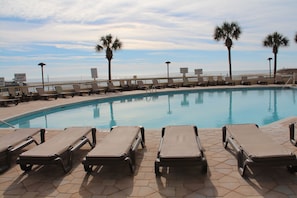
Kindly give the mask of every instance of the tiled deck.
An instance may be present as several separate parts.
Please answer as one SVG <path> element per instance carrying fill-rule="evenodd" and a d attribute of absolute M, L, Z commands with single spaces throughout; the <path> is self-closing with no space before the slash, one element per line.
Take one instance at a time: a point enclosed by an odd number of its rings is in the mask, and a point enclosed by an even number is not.
<path fill-rule="evenodd" d="M 26 197 L 30 198 L 37 197 L 127 197 L 297 197 L 297 174 L 291 174 L 287 172 L 285 167 L 256 167 L 252 168 L 253 174 L 248 171 L 246 180 L 240 176 L 237 170 L 237 162 L 231 150 L 225 150 L 222 145 L 221 129 L 199 129 L 198 125 L 199 136 L 203 145 L 208 163 L 208 172 L 205 176 L 200 173 L 200 167 L 178 168 L 171 169 L 163 174 L 160 178 L 155 177 L 154 170 L 154 164 L 159 144 L 161 129 L 156 130 L 146 129 L 146 149 L 139 148 L 137 155 L 137 166 L 135 175 L 131 177 L 128 166 L 120 166 L 97 168 L 96 171 L 90 174 L 86 174 L 81 163 L 82 158 L 86 155 L 89 149 L 88 144 L 74 154 L 74 167 L 70 173 L 65 174 L 60 167 L 52 166 L 34 166 L 31 172 L 25 173 L 14 163 L 11 169 L 0 176 L 0 197 Z M 15 107 L 0 108 L 1 113 L 0 118 L 1 119 L 25 112 L 29 110 L 42 108 L 48 106 L 82 100 L 99 96 L 87 96 L 85 97 L 77 97 L 65 99 L 59 99 L 56 101 L 37 101 L 26 103 L 22 103 Z M 297 148 L 290 144 L 289 139 L 289 131 L 288 126 L 290 122 L 297 121 L 297 117 L 292 117 L 260 128 L 265 132 L 269 134 L 275 140 L 297 154 Z M 46 137 L 49 137 L 59 132 L 58 130 L 48 130 Z M 97 134 L 98 142 L 107 134 L 102 132 Z"/>

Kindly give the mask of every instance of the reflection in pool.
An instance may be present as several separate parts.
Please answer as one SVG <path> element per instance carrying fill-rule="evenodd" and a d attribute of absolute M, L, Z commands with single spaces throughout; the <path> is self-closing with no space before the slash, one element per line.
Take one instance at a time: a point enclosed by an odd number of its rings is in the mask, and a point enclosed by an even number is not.
<path fill-rule="evenodd" d="M 54 108 L 36 113 L 12 119 L 7 121 L 17 127 L 22 128 L 30 127 L 63 128 L 73 126 L 90 126 L 100 128 L 109 128 L 115 125 L 141 125 L 147 128 L 160 128 L 167 125 L 176 124 L 189 124 L 196 125 L 200 128 L 219 128 L 226 124 L 243 123 L 255 123 L 259 125 L 264 125 L 288 117 L 297 115 L 297 106 L 296 101 L 297 89 L 271 88 L 233 88 L 231 89 L 218 89 L 202 90 L 180 91 L 160 93 L 148 93 L 131 96 L 123 96 L 106 99 L 101 99 Z M 3 124 L 0 127 L 8 127 Z"/>

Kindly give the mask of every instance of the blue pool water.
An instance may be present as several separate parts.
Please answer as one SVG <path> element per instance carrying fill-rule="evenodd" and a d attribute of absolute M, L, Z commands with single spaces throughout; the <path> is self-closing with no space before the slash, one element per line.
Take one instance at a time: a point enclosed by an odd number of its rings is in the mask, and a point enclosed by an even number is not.
<path fill-rule="evenodd" d="M 297 90 L 285 88 L 234 88 L 230 89 L 221 89 L 180 91 L 161 93 L 147 93 L 139 95 L 129 96 L 123 96 L 106 99 L 102 99 L 76 104 L 54 108 L 27 115 L 13 119 L 7 121 L 16 127 L 21 128 L 34 127 L 57 128 L 63 128 L 73 126 L 90 126 L 98 128 L 109 128 L 115 125 L 141 125 L 147 128 L 160 128 L 167 125 L 178 124 L 187 124 L 196 125 L 200 128 L 219 128 L 226 124 L 245 123 L 255 123 L 261 126 L 278 120 L 297 115 Z M 3 124 L 0 127 L 8 127 Z"/>

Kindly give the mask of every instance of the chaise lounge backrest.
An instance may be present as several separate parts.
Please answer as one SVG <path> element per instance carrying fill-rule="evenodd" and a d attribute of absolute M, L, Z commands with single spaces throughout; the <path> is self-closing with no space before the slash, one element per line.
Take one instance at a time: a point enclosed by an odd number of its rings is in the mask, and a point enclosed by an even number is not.
<path fill-rule="evenodd" d="M 197 157 L 201 156 L 201 153 L 199 147 L 197 146 L 196 137 L 197 137 L 193 130 L 193 126 L 167 126 L 163 138 L 162 146 L 160 154 L 161 159 L 162 158 L 174 158 L 193 157 Z"/>

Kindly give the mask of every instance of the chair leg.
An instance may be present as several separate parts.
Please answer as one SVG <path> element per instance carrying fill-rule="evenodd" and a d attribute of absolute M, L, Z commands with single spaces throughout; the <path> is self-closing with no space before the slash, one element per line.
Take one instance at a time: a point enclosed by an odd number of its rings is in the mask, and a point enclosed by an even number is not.
<path fill-rule="evenodd" d="M 65 154 L 66 156 L 66 163 L 64 163 L 63 158 L 64 157 L 58 157 L 54 160 L 56 164 L 59 164 L 62 168 L 65 173 L 69 172 L 72 168 L 72 158 L 71 153 L 70 151 L 66 151 L 69 152 Z"/>
<path fill-rule="evenodd" d="M 141 133 L 142 142 L 141 140 L 142 148 L 146 147 L 145 146 L 145 131 L 144 127 L 140 127 Z"/>
<path fill-rule="evenodd" d="M 207 172 L 208 167 L 206 166 L 208 166 L 206 161 L 204 161 L 202 165 L 202 169 L 201 170 L 202 174 L 206 174 Z"/>
<path fill-rule="evenodd" d="M 226 127 L 225 125 L 222 129 L 222 140 L 225 150 L 227 148 L 228 142 L 227 140 L 226 142 Z"/>
<path fill-rule="evenodd" d="M 297 140 L 296 142 L 294 135 L 295 137 L 295 124 L 293 123 L 289 125 L 290 135 L 290 141 L 293 145 L 297 146 Z"/>
<path fill-rule="evenodd" d="M 136 163 L 136 161 L 135 150 L 131 150 L 130 153 L 130 158 L 129 158 L 132 164 L 135 165 Z"/>
<path fill-rule="evenodd" d="M 135 170 L 135 163 L 133 163 L 133 159 L 129 158 L 131 157 L 126 157 L 125 162 L 126 160 L 128 164 L 130 169 L 131 174 L 134 174 Z"/>
<path fill-rule="evenodd" d="M 64 170 L 66 173 L 70 171 L 72 168 L 72 151 L 69 151 L 68 155 L 67 164 L 67 165 Z"/>
<path fill-rule="evenodd" d="M 93 165 L 86 165 L 85 163 L 84 168 L 85 172 L 89 172 L 88 173 L 92 172 Z"/>
<path fill-rule="evenodd" d="M 224 148 L 226 149 L 228 145 L 228 141 L 224 142 Z"/>
<path fill-rule="evenodd" d="M 159 168 L 160 167 L 159 162 L 156 161 L 155 164 L 155 174 L 156 176 L 160 176 L 161 174 Z"/>
<path fill-rule="evenodd" d="M 20 164 L 21 169 L 26 172 L 27 172 L 32 170 L 32 166 L 34 165 L 28 164 Z"/>
<path fill-rule="evenodd" d="M 243 151 L 241 149 L 241 151 L 237 153 L 237 154 L 238 170 L 241 176 L 243 177 L 245 173 L 246 165 L 246 163 L 244 163 L 243 155 Z"/>
<path fill-rule="evenodd" d="M 1 165 L 0 169 L 0 173 L 4 172 L 5 171 L 10 168 L 11 164 L 11 155 L 10 151 L 6 150 L 3 156 L 0 156 L 0 159 L 4 159 L 3 160 L 5 164 Z"/>

